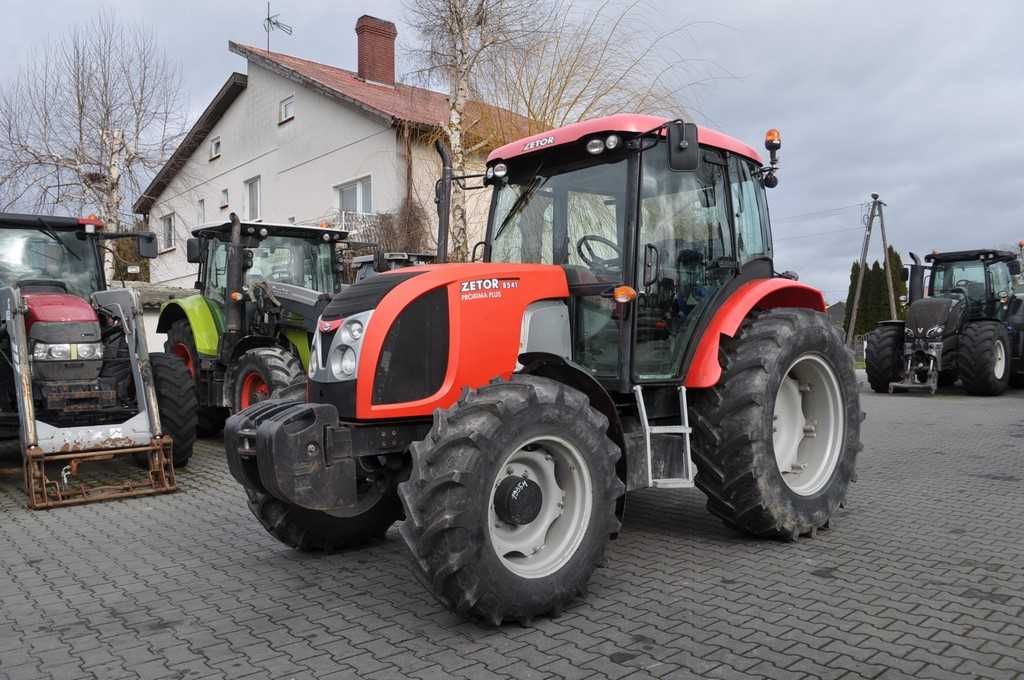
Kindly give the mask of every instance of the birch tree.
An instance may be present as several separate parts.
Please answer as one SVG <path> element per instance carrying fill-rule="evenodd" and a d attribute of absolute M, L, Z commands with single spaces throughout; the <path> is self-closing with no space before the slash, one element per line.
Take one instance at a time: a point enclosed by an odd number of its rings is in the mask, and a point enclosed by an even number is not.
<path fill-rule="evenodd" d="M 59 40 L 33 51 L 13 81 L 0 87 L 0 209 L 38 212 L 95 213 L 114 231 L 132 226 L 131 201 L 166 161 L 186 131 L 185 102 L 180 89 L 180 71 L 159 48 L 152 32 L 143 27 L 120 25 L 113 14 L 102 12 L 85 24 L 72 28 Z"/>
<path fill-rule="evenodd" d="M 419 34 L 422 46 L 412 51 L 422 67 L 420 72 L 430 79 L 438 78 L 447 84 L 449 105 L 445 131 L 455 174 L 462 174 L 466 171 L 467 151 L 465 146 L 466 114 L 474 89 L 474 82 L 483 61 L 496 52 L 515 50 L 526 44 L 530 35 L 544 27 L 551 5 L 541 0 L 407 0 L 406 6 L 409 22 Z M 452 187 L 452 207 L 450 233 L 451 260 L 463 261 L 468 257 L 468 246 L 465 192 L 457 184 Z"/>

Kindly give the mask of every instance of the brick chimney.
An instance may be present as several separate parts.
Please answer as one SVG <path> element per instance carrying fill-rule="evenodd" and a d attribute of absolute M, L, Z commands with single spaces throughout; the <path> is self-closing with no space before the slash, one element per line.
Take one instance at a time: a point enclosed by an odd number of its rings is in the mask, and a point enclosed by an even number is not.
<path fill-rule="evenodd" d="M 393 86 L 395 82 L 395 40 L 397 36 L 396 26 L 391 22 L 367 15 L 363 15 L 357 21 L 355 29 L 358 47 L 358 76 L 363 79 Z"/>

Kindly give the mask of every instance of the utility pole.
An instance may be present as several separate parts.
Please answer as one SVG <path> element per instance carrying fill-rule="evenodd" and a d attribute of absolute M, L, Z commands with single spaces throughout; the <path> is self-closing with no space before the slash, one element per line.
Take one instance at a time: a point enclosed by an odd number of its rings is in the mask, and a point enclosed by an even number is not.
<path fill-rule="evenodd" d="M 884 266 L 884 273 L 888 290 L 888 295 L 891 319 L 895 319 L 897 315 L 892 277 L 890 273 L 887 236 L 885 231 L 883 211 L 884 204 L 879 198 L 879 194 L 871 193 L 872 201 L 865 226 L 865 230 L 859 262 L 859 269 L 846 341 L 848 346 L 853 347 L 858 310 L 866 267 L 866 260 L 873 226 L 876 216 L 879 220 L 884 252 L 883 256 Z"/>

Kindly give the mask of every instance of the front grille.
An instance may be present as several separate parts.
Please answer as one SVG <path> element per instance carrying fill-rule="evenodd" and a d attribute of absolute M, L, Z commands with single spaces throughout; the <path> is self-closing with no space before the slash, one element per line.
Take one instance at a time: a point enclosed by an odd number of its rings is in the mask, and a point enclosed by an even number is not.
<path fill-rule="evenodd" d="M 402 403 L 428 397 L 440 388 L 448 367 L 449 335 L 448 298 L 447 289 L 443 286 L 427 292 L 417 298 L 402 311 L 391 326 L 383 344 L 374 376 L 372 404 L 389 404 Z"/>

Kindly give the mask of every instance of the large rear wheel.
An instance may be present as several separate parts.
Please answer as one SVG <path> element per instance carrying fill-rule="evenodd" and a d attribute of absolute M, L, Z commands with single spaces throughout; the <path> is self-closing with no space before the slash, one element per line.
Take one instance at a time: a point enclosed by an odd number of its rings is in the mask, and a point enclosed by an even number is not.
<path fill-rule="evenodd" d="M 447 411 L 437 411 L 428 438 L 412 446 L 413 467 L 410 479 L 398 487 L 408 517 L 399 530 L 412 554 L 417 575 L 445 605 L 460 614 L 496 625 L 507 619 L 527 621 L 544 614 L 559 612 L 584 589 L 595 567 L 602 561 L 609 536 L 620 528 L 614 508 L 625 487 L 615 474 L 615 464 L 622 452 L 607 438 L 607 419 L 592 407 L 584 393 L 542 376 L 514 375 L 510 382 L 498 381 L 467 394 Z"/>
<path fill-rule="evenodd" d="M 880 393 L 888 393 L 890 383 L 902 381 L 905 370 L 904 347 L 904 326 L 895 324 L 886 324 L 878 327 L 868 334 L 865 355 L 865 365 L 868 382 L 873 391 Z"/>
<path fill-rule="evenodd" d="M 993 396 L 1004 393 L 1009 385 L 1011 369 L 1011 360 L 1009 336 L 1004 325 L 996 321 L 976 321 L 968 324 L 961 334 L 957 359 L 961 381 L 965 389 L 972 395 Z"/>
<path fill-rule="evenodd" d="M 197 404 L 194 384 L 186 368 L 180 360 L 163 353 L 151 353 L 150 358 L 159 414 L 163 432 L 171 436 L 173 443 L 173 463 L 175 467 L 185 467 L 191 458 L 196 437 L 197 421 Z"/>
<path fill-rule="evenodd" d="M 179 358 L 184 364 L 196 388 L 197 398 L 201 388 L 199 384 L 199 358 L 192 329 L 187 319 L 183 318 L 173 322 L 167 332 L 164 347 L 165 353 Z M 197 432 L 200 437 L 216 436 L 222 430 L 228 414 L 228 409 L 218 406 L 207 405 L 198 408 L 197 415 Z"/>
<path fill-rule="evenodd" d="M 694 432 L 693 453 L 698 473 L 694 483 L 708 496 L 708 509 L 731 526 L 758 536 L 791 539 L 826 528 L 835 509 L 845 502 L 848 486 L 854 475 L 855 458 L 861 447 L 859 434 L 862 417 L 852 359 L 836 329 L 823 314 L 803 309 L 785 309 L 758 313 L 745 320 L 735 338 L 722 338 L 719 360 L 724 370 L 717 386 L 696 392 L 692 406 Z"/>

